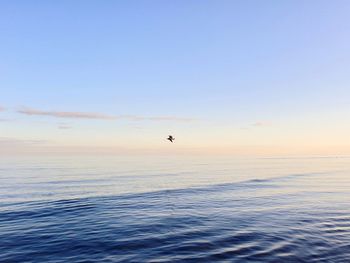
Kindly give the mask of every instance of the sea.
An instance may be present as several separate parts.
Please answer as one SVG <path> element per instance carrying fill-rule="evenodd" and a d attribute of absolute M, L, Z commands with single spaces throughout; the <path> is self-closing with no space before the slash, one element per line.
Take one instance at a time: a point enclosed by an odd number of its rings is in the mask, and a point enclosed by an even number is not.
<path fill-rule="evenodd" d="M 243 262 L 274 262 L 278 263 L 293 262 L 350 262 L 350 158 L 342 156 L 334 157 L 325 156 L 277 157 L 197 156 L 122 156 L 118 155 L 80 156 L 68 155 L 64 156 L 9 156 L 0 158 L 0 262 L 18 263 L 33 262 L 80 262 Z"/>

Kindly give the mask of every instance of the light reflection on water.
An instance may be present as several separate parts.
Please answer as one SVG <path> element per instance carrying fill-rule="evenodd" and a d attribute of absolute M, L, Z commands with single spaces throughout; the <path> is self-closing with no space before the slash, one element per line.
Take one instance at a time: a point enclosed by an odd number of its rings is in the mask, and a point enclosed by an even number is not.
<path fill-rule="evenodd" d="M 273 158 L 195 157 L 156 157 L 84 156 L 86 157 L 4 158 L 0 160 L 0 242 L 0 261 L 23 262 L 77 262 L 87 260 L 109 262 L 180 262 L 184 261 L 283 262 L 346 262 L 350 257 L 350 158 Z"/>

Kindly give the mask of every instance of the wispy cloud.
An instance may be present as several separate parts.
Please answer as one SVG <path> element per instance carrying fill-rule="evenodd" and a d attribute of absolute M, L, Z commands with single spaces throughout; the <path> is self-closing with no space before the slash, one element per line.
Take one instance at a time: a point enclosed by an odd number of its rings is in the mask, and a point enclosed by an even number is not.
<path fill-rule="evenodd" d="M 147 120 L 158 121 L 180 121 L 185 122 L 194 121 L 197 119 L 191 118 L 184 118 L 172 116 L 166 116 L 162 117 L 153 117 L 147 118 Z"/>
<path fill-rule="evenodd" d="M 61 125 L 57 127 L 59 128 L 57 129 L 70 129 L 73 127 L 65 125 Z"/>
<path fill-rule="evenodd" d="M 132 115 L 120 115 L 116 117 L 119 119 L 126 119 L 134 121 L 179 121 L 183 122 L 194 121 L 197 119 L 191 118 L 187 118 L 172 116 L 164 116 L 148 117 Z"/>
<path fill-rule="evenodd" d="M 263 127 L 272 125 L 271 124 L 271 123 L 264 121 L 259 121 L 252 124 L 252 126 L 258 127 Z"/>
<path fill-rule="evenodd" d="M 47 111 L 30 108 L 22 108 L 16 111 L 21 114 L 33 116 L 47 116 L 59 118 L 83 119 L 93 119 L 110 120 L 114 120 L 121 119 L 135 121 L 174 121 L 185 122 L 194 121 L 197 119 L 189 118 L 185 118 L 173 116 L 161 116 L 149 117 L 133 115 L 109 115 L 100 113 L 86 112 L 81 112 L 59 111 Z"/>
<path fill-rule="evenodd" d="M 0 112 L 3 111 L 5 111 L 5 108 L 1 106 L 0 107 Z"/>
<path fill-rule="evenodd" d="M 22 114 L 29 115 L 35 115 L 48 116 L 60 118 L 64 118 L 93 119 L 107 119 L 111 120 L 112 119 L 116 119 L 116 117 L 108 115 L 97 113 L 78 112 L 54 111 L 46 111 L 29 108 L 23 108 L 17 111 L 17 112 Z"/>
<path fill-rule="evenodd" d="M 51 148 L 55 145 L 55 143 L 51 141 L 38 139 L 25 139 L 5 137 L 0 137 L 0 156 L 4 155 L 24 153 L 27 154 L 32 154 L 36 152 L 42 152 L 49 153 Z"/>
<path fill-rule="evenodd" d="M 48 143 L 50 141 L 45 140 L 41 140 L 21 139 L 5 137 L 0 137 L 0 145 L 4 146 L 5 145 L 39 145 Z"/>
<path fill-rule="evenodd" d="M 246 130 L 251 130 L 253 128 L 261 128 L 271 126 L 271 123 L 266 121 L 258 121 L 253 123 L 252 123 L 242 127 L 239 129 Z"/>

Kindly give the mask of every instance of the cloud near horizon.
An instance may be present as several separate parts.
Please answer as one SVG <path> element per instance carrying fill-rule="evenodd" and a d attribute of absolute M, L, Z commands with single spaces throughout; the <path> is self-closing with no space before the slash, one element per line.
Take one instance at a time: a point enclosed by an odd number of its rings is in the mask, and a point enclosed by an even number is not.
<path fill-rule="evenodd" d="M 73 127 L 69 126 L 62 125 L 58 126 L 58 129 L 70 129 Z"/>
<path fill-rule="evenodd" d="M 259 121 L 254 123 L 253 122 L 253 126 L 260 127 L 266 126 L 270 126 L 272 124 L 269 122 L 263 121 Z"/>
<path fill-rule="evenodd" d="M 59 111 L 47 111 L 39 110 L 31 108 L 23 108 L 18 110 L 17 109 L 17 113 L 33 116 L 47 116 L 59 118 L 63 118 L 86 119 L 91 119 L 112 120 L 123 119 L 135 121 L 142 121 L 146 120 L 153 121 L 193 121 L 196 119 L 190 118 L 184 118 L 172 116 L 145 117 L 141 116 L 131 115 L 108 115 L 99 113 L 89 112 L 81 112 Z"/>
<path fill-rule="evenodd" d="M 37 145 L 46 144 L 50 142 L 48 140 L 30 139 L 23 139 L 7 137 L 0 137 L 0 144 L 1 146 L 8 145 Z"/>
<path fill-rule="evenodd" d="M 45 111 L 29 108 L 24 108 L 17 111 L 19 113 L 27 115 L 33 115 L 48 116 L 60 118 L 71 118 L 90 119 L 116 119 L 116 117 L 97 113 L 76 112 L 55 111 Z"/>

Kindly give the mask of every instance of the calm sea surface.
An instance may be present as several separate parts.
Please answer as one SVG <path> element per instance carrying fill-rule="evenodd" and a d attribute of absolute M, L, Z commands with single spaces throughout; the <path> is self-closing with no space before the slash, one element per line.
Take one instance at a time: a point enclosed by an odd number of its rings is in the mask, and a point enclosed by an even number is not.
<path fill-rule="evenodd" d="M 118 156 L 80 157 L 0 158 L 0 262 L 282 262 L 350 262 L 350 158 L 306 158 L 164 157 L 122 157 Z"/>

